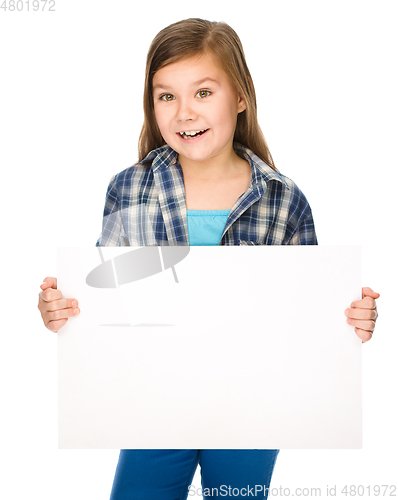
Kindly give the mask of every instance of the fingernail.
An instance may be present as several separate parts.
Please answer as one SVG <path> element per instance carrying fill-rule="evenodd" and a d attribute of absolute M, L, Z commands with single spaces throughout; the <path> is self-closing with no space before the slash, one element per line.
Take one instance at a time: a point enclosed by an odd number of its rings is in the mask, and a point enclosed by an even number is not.
<path fill-rule="evenodd" d="M 75 299 L 72 303 L 72 306 L 75 306 L 73 307 L 77 306 L 77 302 Z"/>
<path fill-rule="evenodd" d="M 78 313 L 79 315 L 79 310 L 80 309 L 77 308 L 73 309 L 73 313 L 77 315 Z"/>

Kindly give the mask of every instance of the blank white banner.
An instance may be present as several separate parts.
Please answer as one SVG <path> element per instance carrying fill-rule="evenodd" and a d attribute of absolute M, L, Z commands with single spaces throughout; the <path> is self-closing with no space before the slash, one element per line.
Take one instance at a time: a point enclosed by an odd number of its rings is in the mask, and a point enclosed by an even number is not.
<path fill-rule="evenodd" d="M 361 297 L 361 250 L 359 246 L 250 246 L 58 248 L 58 287 L 65 297 L 78 299 L 81 315 L 70 319 L 58 334 L 59 448 L 206 449 L 328 448 L 362 448 L 361 341 L 347 322 L 344 310 Z"/>

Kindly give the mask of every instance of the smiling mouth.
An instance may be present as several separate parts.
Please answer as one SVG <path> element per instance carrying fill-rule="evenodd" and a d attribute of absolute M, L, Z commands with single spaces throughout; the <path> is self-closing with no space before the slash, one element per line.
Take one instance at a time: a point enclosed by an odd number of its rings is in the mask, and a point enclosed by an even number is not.
<path fill-rule="evenodd" d="M 194 131 L 189 131 L 179 132 L 180 137 L 186 140 L 192 140 L 199 137 L 207 132 L 210 129 L 202 129 L 204 130 Z"/>

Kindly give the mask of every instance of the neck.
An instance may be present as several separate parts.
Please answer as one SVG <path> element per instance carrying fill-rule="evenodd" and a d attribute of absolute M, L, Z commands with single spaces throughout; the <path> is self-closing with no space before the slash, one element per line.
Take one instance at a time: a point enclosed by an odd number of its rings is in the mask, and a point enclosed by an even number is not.
<path fill-rule="evenodd" d="M 215 156 L 202 161 L 198 161 L 192 160 L 181 155 L 177 156 L 185 177 L 189 177 L 199 181 L 214 181 L 233 177 L 242 172 L 242 159 L 234 152 L 232 145 L 228 145 L 225 149 Z"/>

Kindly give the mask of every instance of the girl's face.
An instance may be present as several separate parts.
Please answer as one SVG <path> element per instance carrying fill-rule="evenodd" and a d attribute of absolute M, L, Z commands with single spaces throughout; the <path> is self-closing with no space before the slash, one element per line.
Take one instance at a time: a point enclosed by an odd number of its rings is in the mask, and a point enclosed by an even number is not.
<path fill-rule="evenodd" d="M 233 152 L 233 140 L 238 114 L 246 108 L 246 104 L 242 96 L 235 91 L 226 73 L 219 67 L 211 53 L 199 57 L 187 59 L 170 64 L 157 71 L 153 78 L 154 110 L 158 126 L 165 142 L 180 155 L 180 159 L 185 158 L 191 161 L 203 161 Z M 199 132 L 196 136 L 181 134 L 184 132 Z"/>

